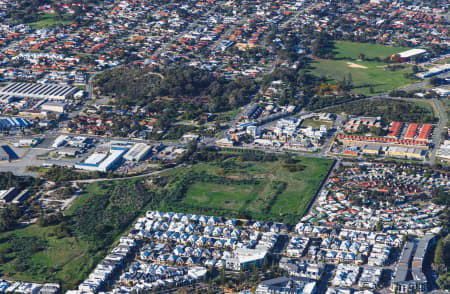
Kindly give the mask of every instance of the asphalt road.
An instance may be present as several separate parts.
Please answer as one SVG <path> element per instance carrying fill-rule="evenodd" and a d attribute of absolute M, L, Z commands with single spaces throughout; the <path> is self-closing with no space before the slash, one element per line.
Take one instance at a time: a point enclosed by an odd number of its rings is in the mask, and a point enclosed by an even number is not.
<path fill-rule="evenodd" d="M 439 125 L 437 126 L 433 132 L 433 137 L 432 142 L 434 146 L 430 153 L 428 162 L 431 164 L 435 163 L 437 150 L 439 147 L 441 138 L 441 134 L 442 134 L 447 124 L 447 116 L 442 107 L 442 105 L 439 100 L 435 99 L 432 99 L 432 101 L 435 105 L 439 113 Z"/>
<path fill-rule="evenodd" d="M 142 174 L 138 175 L 130 176 L 115 178 L 101 178 L 93 179 L 79 180 L 71 181 L 72 184 L 87 183 L 99 182 L 110 181 L 124 180 L 138 178 L 156 175 L 160 174 L 167 171 L 182 167 L 187 165 L 182 164 L 174 167 L 161 170 Z"/>

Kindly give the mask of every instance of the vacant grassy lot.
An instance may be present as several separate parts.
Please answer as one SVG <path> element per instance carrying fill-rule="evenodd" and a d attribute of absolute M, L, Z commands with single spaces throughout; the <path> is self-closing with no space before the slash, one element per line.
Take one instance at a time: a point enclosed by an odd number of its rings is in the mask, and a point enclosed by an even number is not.
<path fill-rule="evenodd" d="M 311 72 L 319 76 L 324 76 L 333 81 L 342 81 L 344 78 L 348 80 L 349 73 L 351 74 L 353 85 L 352 92 L 368 95 L 372 95 L 386 92 L 414 82 L 405 77 L 404 74 L 412 72 L 411 67 L 407 65 L 402 69 L 394 71 L 389 71 L 384 69 L 385 64 L 378 62 L 374 62 L 370 61 L 362 62 L 352 60 L 314 60 L 312 64 L 313 70 Z"/>
<path fill-rule="evenodd" d="M 194 180 L 187 185 L 186 192 L 178 202 L 169 204 L 170 208 L 175 210 L 218 215 L 242 215 L 258 219 L 266 219 L 292 221 L 300 218 L 305 212 L 325 176 L 330 168 L 332 161 L 327 159 L 322 159 L 302 157 L 298 159 L 304 170 L 290 172 L 284 166 L 283 160 L 261 162 L 240 160 L 237 156 L 218 162 L 198 163 L 191 168 L 183 171 L 187 175 L 195 175 Z"/>
<path fill-rule="evenodd" d="M 189 187 L 184 201 L 189 204 L 201 207 L 209 207 L 213 208 L 218 207 L 234 210 L 240 210 L 250 201 L 254 199 L 261 192 L 263 185 L 223 185 L 212 183 L 197 182 Z"/>
<path fill-rule="evenodd" d="M 145 193 L 140 193 L 137 179 L 116 182 L 100 183 L 95 183 L 88 185 L 84 193 L 79 196 L 65 213 L 64 219 L 61 223 L 43 227 L 36 224 L 0 234 L 0 277 L 40 283 L 49 282 L 57 282 L 61 284 L 64 292 L 69 289 L 75 289 L 80 281 L 85 279 L 102 258 L 107 254 L 117 239 L 136 217 L 145 210 Z"/>
<path fill-rule="evenodd" d="M 447 116 L 447 126 L 450 126 L 450 98 L 443 98 L 441 101 L 441 103 L 445 112 Z"/>
<path fill-rule="evenodd" d="M 314 128 L 320 128 L 321 125 L 325 125 L 327 128 L 331 128 L 333 125 L 333 123 L 329 121 L 314 120 L 312 119 L 306 119 L 301 123 L 301 127 L 306 127 L 310 126 Z"/>
<path fill-rule="evenodd" d="M 397 53 L 411 49 L 407 47 L 395 47 L 369 43 L 360 43 L 345 41 L 335 41 L 335 51 L 336 53 L 335 58 L 358 59 L 362 52 L 365 56 L 365 57 L 370 59 L 378 57 L 378 58 L 383 59 Z"/>
<path fill-rule="evenodd" d="M 77 283 L 87 276 L 91 269 L 101 258 L 104 252 L 101 251 L 93 252 L 89 250 L 96 247 L 91 243 L 76 237 L 57 237 L 54 233 L 57 226 L 51 226 L 42 228 L 36 225 L 32 225 L 15 231 L 0 234 L 0 254 L 2 261 L 0 264 L 0 276 L 15 280 L 32 281 L 41 283 L 51 281 L 59 282 L 63 285 L 64 289 L 75 288 Z M 46 244 L 40 250 L 23 252 L 18 246 L 25 246 L 31 242 L 35 242 L 41 245 Z"/>

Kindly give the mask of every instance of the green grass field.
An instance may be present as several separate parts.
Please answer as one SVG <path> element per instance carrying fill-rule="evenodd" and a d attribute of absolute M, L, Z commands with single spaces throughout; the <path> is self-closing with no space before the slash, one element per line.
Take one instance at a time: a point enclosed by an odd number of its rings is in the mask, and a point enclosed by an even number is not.
<path fill-rule="evenodd" d="M 290 172 L 284 168 L 281 160 L 270 162 L 239 161 L 231 158 L 219 163 L 215 162 L 195 164 L 188 172 L 203 173 L 236 181 L 236 183 L 227 184 L 198 181 L 188 186 L 185 196 L 177 206 L 183 206 L 226 211 L 236 213 L 244 211 L 254 218 L 278 220 L 282 220 L 284 215 L 302 217 L 312 200 L 321 183 L 331 166 L 332 161 L 327 159 L 300 157 L 301 164 L 305 166 L 304 171 Z M 243 180 L 256 180 L 257 184 L 238 183 Z M 281 193 L 277 192 L 277 185 L 284 185 Z"/>
<path fill-rule="evenodd" d="M 189 187 L 184 202 L 193 205 L 203 207 L 209 207 L 213 208 L 218 207 L 234 210 L 240 210 L 250 201 L 257 197 L 262 191 L 263 185 L 257 185 L 254 186 L 250 185 L 223 185 L 212 183 L 207 183 L 197 182 Z"/>
<path fill-rule="evenodd" d="M 378 58 L 382 60 L 394 54 L 410 49 L 405 47 L 396 47 L 367 43 L 360 43 L 344 41 L 334 41 L 334 59 L 316 59 L 311 62 L 312 73 L 319 76 L 325 76 L 332 82 L 336 82 L 348 79 L 348 75 L 351 74 L 354 87 L 353 86 L 352 92 L 369 96 L 390 91 L 415 82 L 406 78 L 404 75 L 412 72 L 411 66 L 407 65 L 402 69 L 394 71 L 390 71 L 383 69 L 386 64 L 372 60 L 361 61 L 357 59 L 362 52 L 366 59 L 371 59 Z"/>
<path fill-rule="evenodd" d="M 310 126 L 314 128 L 320 128 L 321 125 L 325 125 L 327 128 L 331 128 L 333 125 L 333 123 L 329 121 L 324 121 L 309 119 L 305 119 L 301 124 L 302 127 L 306 127 Z"/>
<path fill-rule="evenodd" d="M 378 44 L 366 43 L 360 43 L 345 41 L 336 41 L 334 45 L 335 45 L 335 51 L 336 53 L 335 58 L 343 58 L 358 59 L 360 54 L 363 53 L 366 58 L 375 58 L 377 57 L 381 59 L 392 56 L 394 54 L 411 49 L 407 47 L 399 47 L 387 46 Z"/>
<path fill-rule="evenodd" d="M 319 76 L 324 76 L 333 81 L 341 81 L 345 78 L 348 79 L 349 74 L 351 74 L 354 87 L 352 91 L 356 93 L 368 95 L 383 93 L 409 84 L 413 82 L 403 76 L 406 73 L 411 73 L 411 67 L 406 64 L 404 69 L 393 71 L 384 70 L 384 64 L 379 62 L 364 62 L 344 60 L 314 60 L 312 64 L 313 70 L 311 72 Z M 355 64 L 361 66 L 356 68 Z M 373 91 L 371 94 L 371 87 Z"/>

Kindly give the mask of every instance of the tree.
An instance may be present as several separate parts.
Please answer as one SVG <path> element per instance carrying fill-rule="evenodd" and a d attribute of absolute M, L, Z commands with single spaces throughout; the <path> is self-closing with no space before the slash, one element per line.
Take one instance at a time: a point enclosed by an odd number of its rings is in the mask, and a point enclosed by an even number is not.
<path fill-rule="evenodd" d="M 450 266 L 450 235 L 447 235 L 446 237 L 438 241 L 438 243 L 436 247 L 434 262 L 439 272 L 443 272 L 447 270 Z"/>
<path fill-rule="evenodd" d="M 348 79 L 347 84 L 348 82 L 348 88 L 351 88 L 353 86 L 352 79 L 352 74 L 350 73 L 348 73 Z"/>
<path fill-rule="evenodd" d="M 440 78 L 438 77 L 433 77 L 429 80 L 429 84 L 432 86 L 439 86 L 441 83 L 442 82 Z"/>
<path fill-rule="evenodd" d="M 383 231 L 383 223 L 380 221 L 379 220 L 376 224 L 376 228 L 375 226 L 376 231 Z"/>

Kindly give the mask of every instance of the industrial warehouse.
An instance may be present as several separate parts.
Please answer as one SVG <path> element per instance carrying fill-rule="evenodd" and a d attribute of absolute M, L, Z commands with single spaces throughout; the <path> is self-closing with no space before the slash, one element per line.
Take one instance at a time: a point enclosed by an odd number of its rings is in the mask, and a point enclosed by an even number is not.
<path fill-rule="evenodd" d="M 151 146 L 148 145 L 143 143 L 137 143 L 124 155 L 124 159 L 130 161 L 136 161 L 138 162 L 142 160 L 148 155 L 151 150 Z"/>
<path fill-rule="evenodd" d="M 123 156 L 128 150 L 128 147 L 118 146 L 111 146 L 109 153 L 104 153 L 96 152 L 87 158 L 84 162 L 75 164 L 75 168 L 80 169 L 91 171 L 97 171 L 104 172 L 108 171 L 112 169 L 119 163 Z"/>
<path fill-rule="evenodd" d="M 1 89 L 0 90 L 0 95 L 8 95 L 14 97 L 55 100 L 64 100 L 73 97 L 74 94 L 80 91 L 78 88 L 74 87 L 55 84 L 24 83 L 12 83 L 7 86 Z"/>
<path fill-rule="evenodd" d="M 28 120 L 24 118 L 9 117 L 7 118 L 0 118 L 0 131 L 9 130 L 15 128 L 19 129 L 29 127 L 33 124 Z"/>

